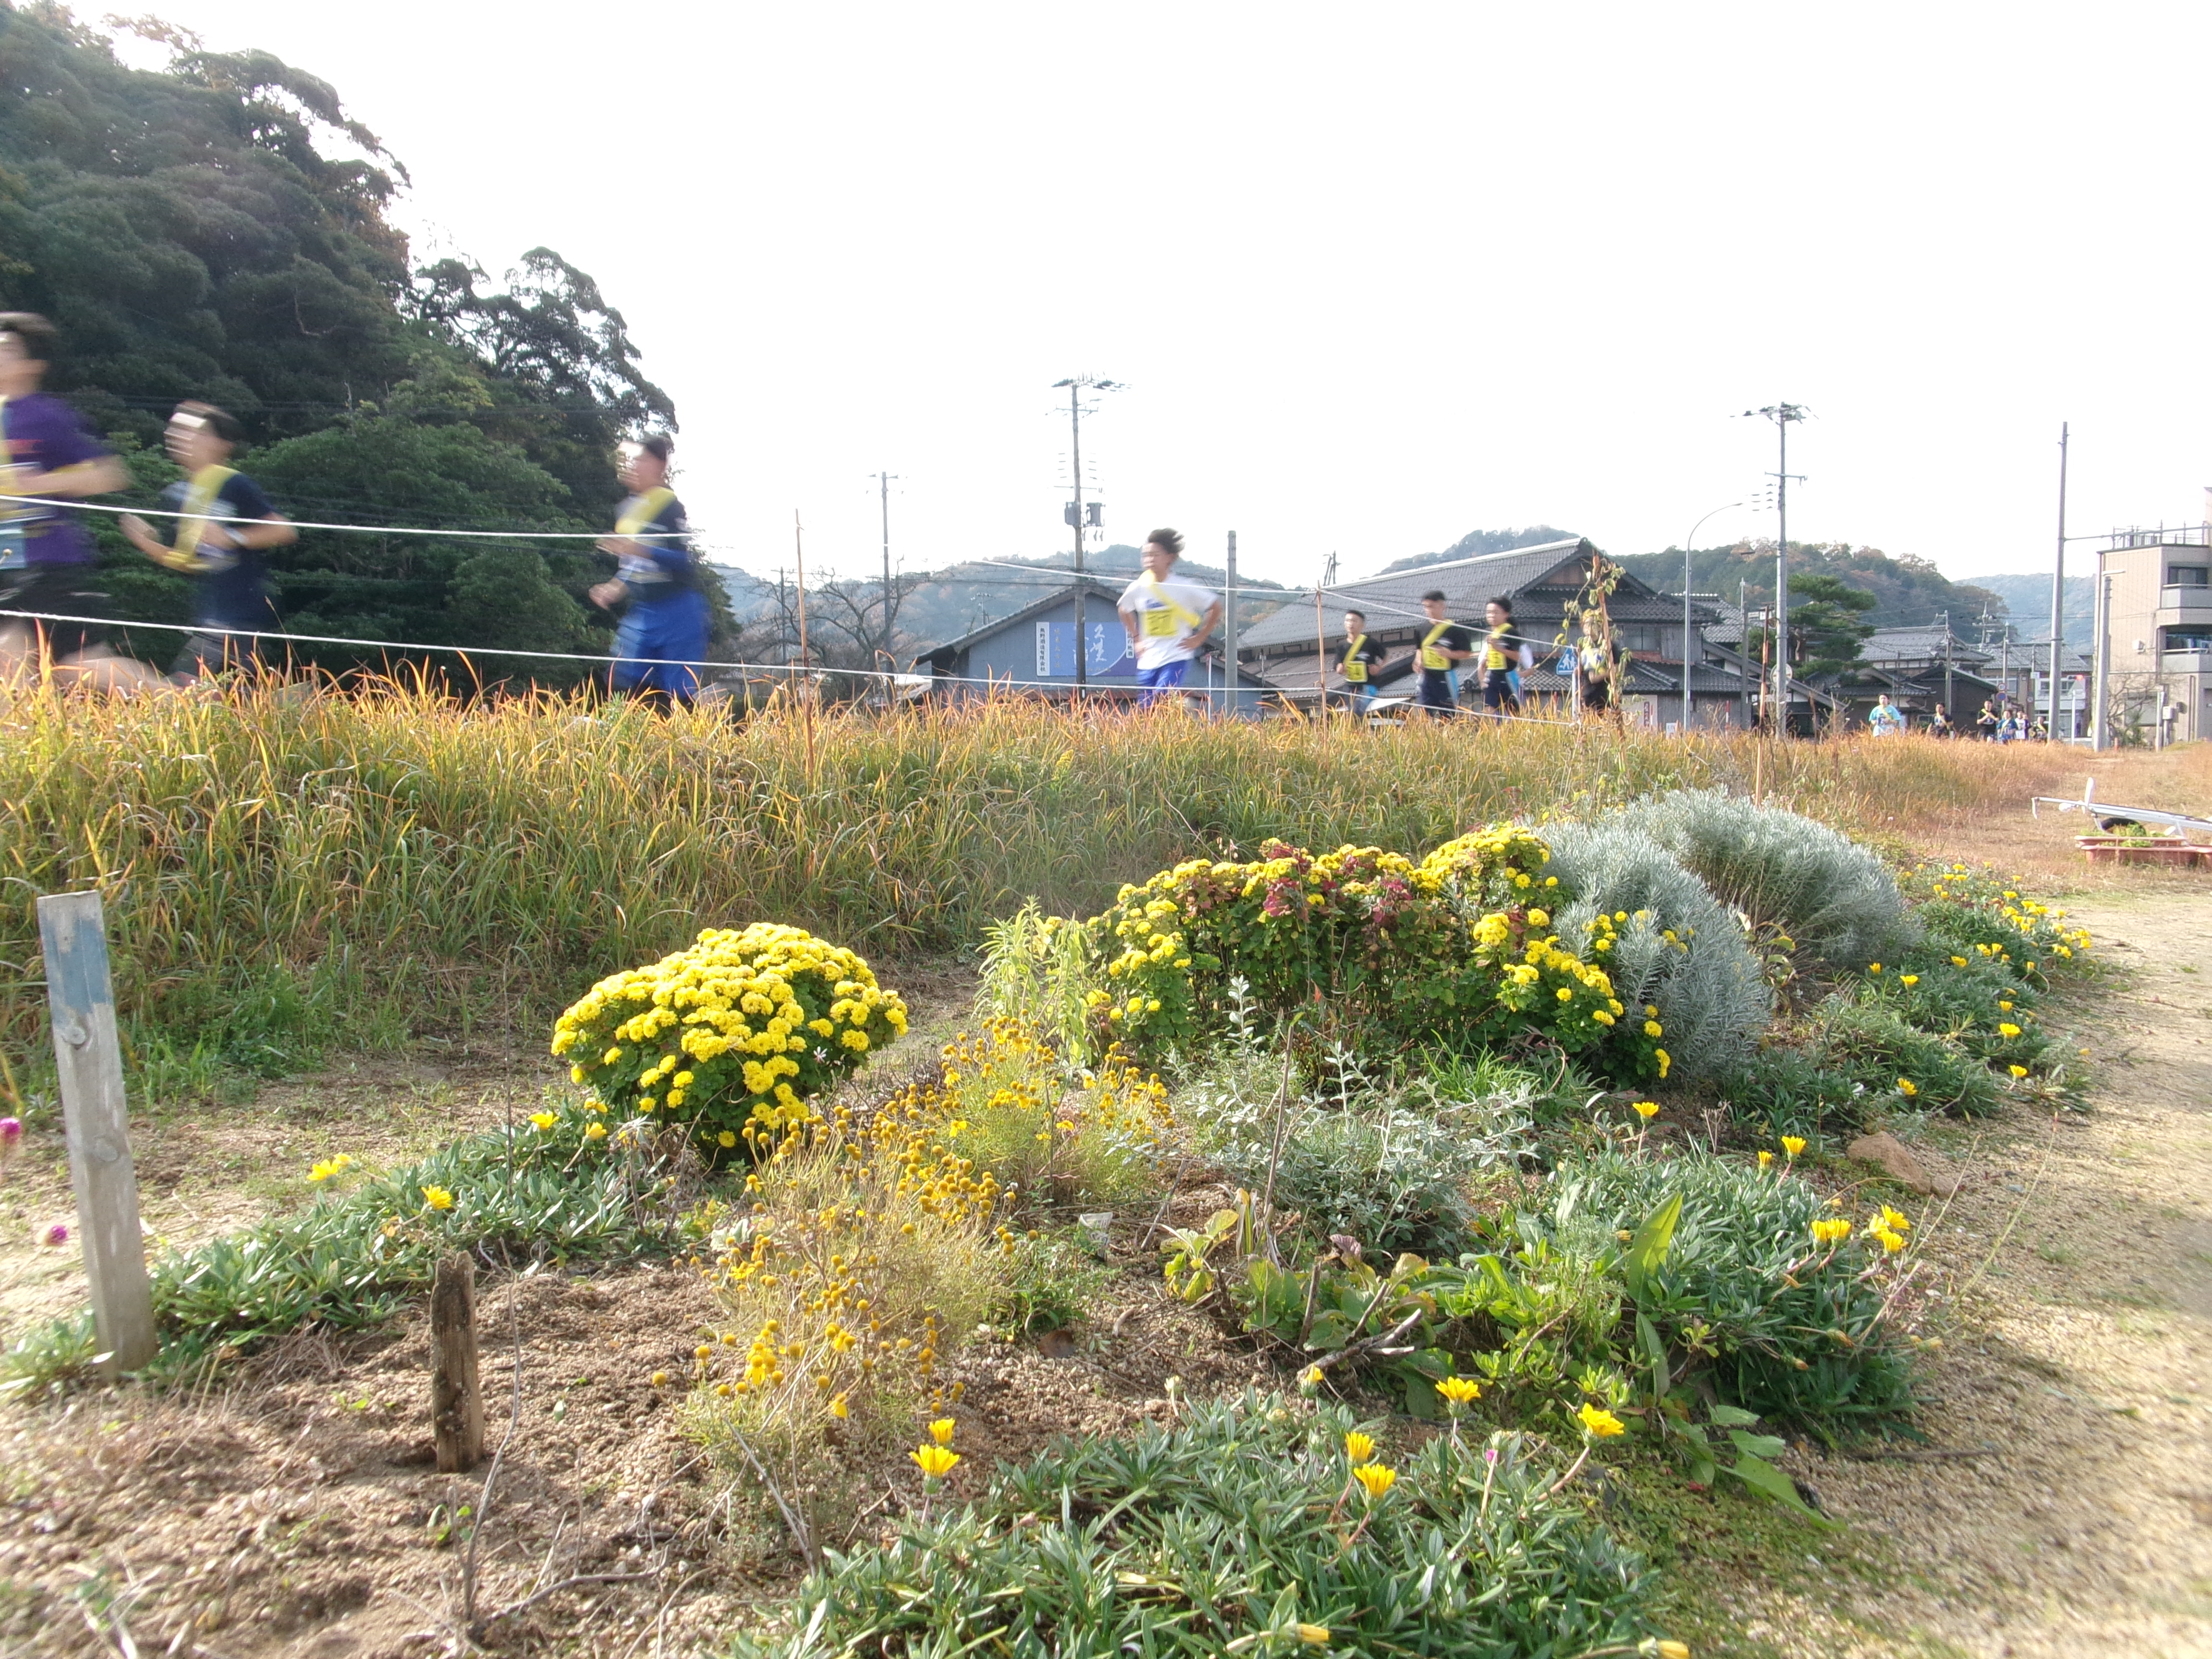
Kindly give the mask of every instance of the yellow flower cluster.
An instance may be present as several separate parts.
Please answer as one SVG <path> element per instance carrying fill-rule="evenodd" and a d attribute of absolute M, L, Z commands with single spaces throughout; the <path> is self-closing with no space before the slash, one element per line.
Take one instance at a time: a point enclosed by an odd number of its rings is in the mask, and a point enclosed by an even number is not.
<path fill-rule="evenodd" d="M 1638 1075 L 1664 1074 L 1669 1062 L 1656 1050 L 1657 1020 L 1632 1020 L 1601 963 L 1618 924 L 1603 917 L 1580 952 L 1554 933 L 1559 880 L 1543 872 L 1550 851 L 1528 828 L 1504 823 L 1476 830 L 1443 845 L 1417 862 L 1376 848 L 1346 845 L 1319 854 L 1270 842 L 1254 862 L 1191 860 L 1121 890 L 1113 908 L 1084 925 L 1096 962 L 1096 980 L 1085 995 L 1091 1032 L 1103 1045 L 1125 1041 L 1143 1053 L 1190 1042 L 1229 1018 L 1232 979 L 1257 1007 L 1276 1012 L 1304 1004 L 1327 985 L 1361 1041 L 1382 1050 L 1449 1029 L 1461 1040 L 1505 1039 L 1529 1026 L 1573 1052 L 1611 1040 Z"/>
<path fill-rule="evenodd" d="M 690 949 L 603 980 L 562 1015 L 554 1030 L 552 1053 L 573 1058 L 572 1076 L 604 1104 L 691 1122 L 709 1149 L 727 1149 L 750 1119 L 771 1128 L 805 1120 L 805 1102 L 853 1068 L 864 1053 L 905 1031 L 908 1012 L 897 994 L 882 990 L 864 959 L 793 927 L 760 922 L 742 930 L 706 930 Z"/>
<path fill-rule="evenodd" d="M 1911 1227 L 1911 1222 L 1900 1212 L 1884 1204 L 1868 1221 L 1868 1231 L 1881 1246 L 1886 1255 L 1894 1254 L 1905 1249 L 1908 1242 L 1904 1236 Z"/>
<path fill-rule="evenodd" d="M 1175 1124 L 1164 1084 L 1116 1054 L 1073 1078 L 1035 1030 L 1008 1019 L 945 1045 L 939 1079 L 905 1088 L 868 1113 L 842 1106 L 774 1129 L 745 1128 L 760 1167 L 747 1181 L 754 1202 L 741 1216 L 711 1209 L 705 1218 L 717 1255 L 707 1273 L 733 1326 L 701 1358 L 715 1411 L 750 1431 L 803 1437 L 858 1409 L 908 1404 L 920 1394 L 934 1407 L 958 1396 L 937 1376 L 945 1342 L 988 1313 L 1018 1240 L 1006 1221 L 1021 1192 L 1052 1190 L 1065 1180 L 1090 1191 L 1103 1158 L 1159 1156 Z"/>
<path fill-rule="evenodd" d="M 947 1126 L 904 1098 L 862 1120 L 843 1108 L 827 1119 L 817 1114 L 772 1137 L 752 1130 L 762 1162 L 746 1184 L 756 1198 L 749 1212 L 735 1216 L 711 1205 L 702 1218 L 719 1253 L 706 1273 L 733 1326 L 701 1350 L 696 1376 L 712 1387 L 714 1407 L 751 1431 L 805 1438 L 861 1404 L 902 1400 L 924 1389 L 933 1406 L 945 1398 L 935 1375 L 945 1330 L 979 1311 L 945 1286 L 988 1276 L 978 1270 L 991 1248 L 991 1223 L 1003 1196 L 994 1178 L 945 1146 Z"/>

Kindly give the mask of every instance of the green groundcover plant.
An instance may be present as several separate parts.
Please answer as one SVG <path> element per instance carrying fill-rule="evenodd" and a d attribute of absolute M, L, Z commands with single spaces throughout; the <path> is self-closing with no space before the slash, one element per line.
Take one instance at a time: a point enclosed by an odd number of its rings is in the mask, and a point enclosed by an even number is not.
<path fill-rule="evenodd" d="M 1701 878 L 1719 901 L 1741 911 L 1754 927 L 1778 927 L 1832 964 L 1851 967 L 1895 952 L 1915 932 L 1898 883 L 1879 857 L 1834 830 L 1795 813 L 1716 790 L 1681 790 L 1638 802 L 1620 812 L 1619 820 L 1646 832 Z"/>
<path fill-rule="evenodd" d="M 534 1262 L 619 1258 L 667 1246 L 674 1227 L 684 1144 L 640 1121 L 608 1130 L 602 1113 L 580 1107 L 536 1113 L 513 1132 L 471 1134 L 425 1159 L 383 1174 L 364 1176 L 344 1153 L 318 1163 L 307 1176 L 320 1190 L 307 1206 L 155 1261 L 151 1291 L 162 1345 L 152 1370 L 173 1375 L 208 1358 L 312 1323 L 347 1330 L 380 1325 L 428 1285 L 439 1256 L 459 1249 L 522 1267 Z M 88 1365 L 95 1351 L 90 1316 L 36 1327 L 0 1356 L 0 1389 L 19 1391 L 60 1382 Z"/>
<path fill-rule="evenodd" d="M 1043 1656 L 1286 1654 L 1307 1651 L 1527 1659 L 1662 1650 L 1641 1612 L 1650 1582 L 1642 1560 L 1614 1542 L 1528 1437 L 1506 1434 L 1477 1445 L 1445 1433 L 1398 1459 L 1359 1432 L 1350 1413 L 1247 1394 L 1241 1401 L 1184 1407 L 1179 1424 L 1127 1440 L 1062 1441 L 1020 1469 L 1002 1467 L 980 1501 L 951 1513 L 908 1522 L 893 1544 L 831 1557 L 801 1588 L 787 1632 L 739 1636 L 730 1650 L 738 1659 L 824 1659 L 848 1653 L 942 1659 L 973 1653 Z"/>
<path fill-rule="evenodd" d="M 1536 1218 L 1540 1234 L 1570 1255 L 1637 1237 L 1652 1218 L 1677 1206 L 1662 1246 L 1639 1265 L 1635 1249 L 1614 1251 L 1636 1320 L 1619 1328 L 1616 1358 L 1634 1370 L 1657 1358 L 1634 1323 L 1649 1324 L 1663 1346 L 1669 1391 L 1702 1376 L 1723 1401 L 1758 1414 L 1828 1429 L 1901 1417 L 1912 1407 L 1910 1352 L 1896 1326 L 1910 1291 L 1909 1219 L 1878 1206 L 1869 1218 L 1856 1217 L 1796 1176 L 1789 1159 L 1751 1164 L 1693 1152 L 1659 1160 L 1618 1152 L 1581 1156 L 1555 1176 Z"/>
<path fill-rule="evenodd" d="M 1603 819 L 1596 823 L 1546 823 L 1540 830 L 1553 855 L 1547 869 L 1572 896 L 1558 912 L 1556 924 L 1563 939 L 1577 949 L 1610 935 L 1604 963 L 1616 995 L 1632 1006 L 1655 1005 L 1680 1076 L 1706 1078 L 1740 1059 L 1771 1017 L 1774 1000 L 1737 920 L 1675 856 L 1634 823 Z M 1598 928 L 1600 916 L 1610 916 L 1611 929 Z"/>

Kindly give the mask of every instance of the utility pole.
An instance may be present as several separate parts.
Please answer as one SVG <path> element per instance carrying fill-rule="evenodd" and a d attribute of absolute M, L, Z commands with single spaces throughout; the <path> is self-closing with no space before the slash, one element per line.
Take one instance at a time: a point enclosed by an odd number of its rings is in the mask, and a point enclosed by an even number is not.
<path fill-rule="evenodd" d="M 1683 671 L 1679 729 L 1686 738 L 1691 730 L 1693 699 L 1692 677 L 1693 666 L 1692 586 L 1692 554 L 1697 533 L 1704 523 L 1719 513 L 1743 504 L 1738 501 L 1711 510 L 1697 521 L 1685 539 L 1684 546 L 1683 621 L 1682 653 Z"/>
<path fill-rule="evenodd" d="M 1949 623 L 1949 614 L 1948 609 L 1941 614 L 1944 635 L 1945 708 L 1948 717 L 1956 727 L 1959 715 L 1954 699 L 1953 638 Z"/>
<path fill-rule="evenodd" d="M 1227 532 L 1224 600 L 1223 653 L 1225 659 L 1224 679 L 1226 690 L 1224 712 L 1233 716 L 1238 708 L 1237 647 L 1237 536 L 1234 529 Z"/>
<path fill-rule="evenodd" d="M 2100 753 L 2111 747 L 2110 693 L 2110 616 L 2112 580 L 2116 573 L 2106 565 L 2108 549 L 2098 550 L 2095 599 L 2095 626 L 2091 696 L 2091 748 Z"/>
<path fill-rule="evenodd" d="M 1788 635 L 1787 519 L 1787 430 L 1789 424 L 1808 418 L 1805 407 L 1784 402 L 1744 413 L 1764 416 L 1776 423 L 1779 442 L 1778 470 L 1776 473 L 1778 524 L 1774 617 L 1774 628 L 1780 631 L 1776 642 L 1774 667 L 1776 705 L 1780 732 L 1786 732 L 1789 708 L 1790 657 Z"/>
<path fill-rule="evenodd" d="M 1739 641 L 1739 688 L 1740 726 L 1748 731 L 1753 719 L 1748 683 L 1748 667 L 1749 619 L 1747 609 L 1747 580 L 1740 579 L 1739 599 L 1740 637 Z"/>
<path fill-rule="evenodd" d="M 876 476 L 879 483 L 881 506 L 883 575 L 882 580 L 883 635 L 879 650 L 887 656 L 890 652 L 895 611 L 891 560 L 888 517 L 888 483 L 897 477 L 881 471 Z"/>
<path fill-rule="evenodd" d="M 1084 543 L 1085 532 L 1080 451 L 1081 395 L 1086 391 L 1105 391 L 1123 389 L 1120 383 L 1085 374 L 1054 382 L 1054 389 L 1068 389 L 1072 441 L 1073 564 L 1075 577 L 1075 672 L 1078 702 L 1087 687 L 1087 620 Z"/>
<path fill-rule="evenodd" d="M 2051 592 L 2050 623 L 2050 683 L 2047 741 L 2057 741 L 2059 727 L 2059 679 L 2063 637 L 2063 587 L 2066 543 L 2066 495 L 2069 425 L 2062 421 L 2061 454 L 2058 495 L 2058 526 Z"/>

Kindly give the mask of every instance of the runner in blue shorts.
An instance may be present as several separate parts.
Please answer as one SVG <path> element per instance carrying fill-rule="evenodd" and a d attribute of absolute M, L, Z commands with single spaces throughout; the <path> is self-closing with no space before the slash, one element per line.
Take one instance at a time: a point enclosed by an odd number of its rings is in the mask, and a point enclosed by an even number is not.
<path fill-rule="evenodd" d="M 690 704 L 699 688 L 696 665 L 703 659 L 708 643 L 709 611 L 688 540 L 688 525 L 683 507 L 666 485 L 672 446 L 665 434 L 623 444 L 619 451 L 618 477 L 631 494 L 618 510 L 616 532 L 596 544 L 621 562 L 617 578 L 591 588 L 591 599 L 605 610 L 626 604 L 614 643 L 611 684 L 615 692 L 667 707 Z"/>
<path fill-rule="evenodd" d="M 1219 598 L 1206 589 L 1173 578 L 1173 570 L 1184 546 L 1181 534 L 1170 528 L 1152 531 L 1142 551 L 1143 572 L 1125 591 L 1117 606 L 1138 665 L 1142 707 L 1169 698 L 1185 683 L 1188 666 L 1221 617 L 1223 607 Z"/>

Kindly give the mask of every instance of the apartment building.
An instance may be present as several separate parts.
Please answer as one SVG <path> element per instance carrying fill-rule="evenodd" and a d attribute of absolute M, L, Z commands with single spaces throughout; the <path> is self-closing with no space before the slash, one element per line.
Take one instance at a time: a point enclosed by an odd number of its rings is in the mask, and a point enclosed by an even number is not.
<path fill-rule="evenodd" d="M 2158 745 L 2212 737 L 2212 523 L 2117 532 L 2102 556 L 2106 602 L 2100 629 L 2109 652 L 2107 694 L 2114 742 Z"/>

